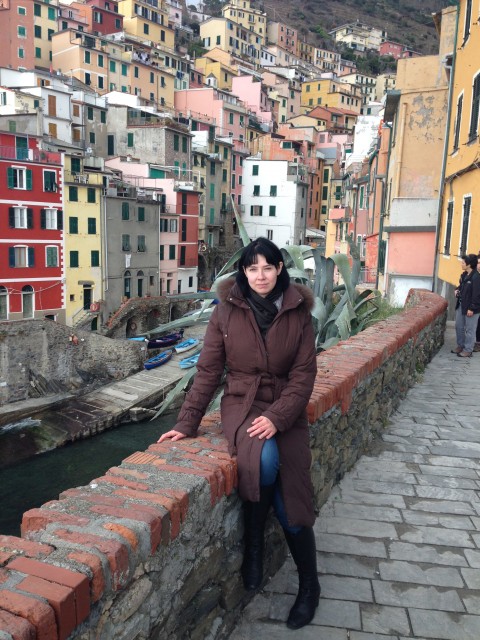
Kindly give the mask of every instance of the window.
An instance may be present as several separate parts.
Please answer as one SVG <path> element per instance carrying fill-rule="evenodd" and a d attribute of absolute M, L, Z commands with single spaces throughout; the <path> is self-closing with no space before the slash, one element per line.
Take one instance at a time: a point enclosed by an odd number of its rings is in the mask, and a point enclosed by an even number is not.
<path fill-rule="evenodd" d="M 130 246 L 131 248 L 130 241 L 130 235 L 128 234 L 123 234 L 122 237 L 122 251 L 130 251 Z"/>
<path fill-rule="evenodd" d="M 181 241 L 184 242 L 187 240 L 187 220 L 185 219 L 184 218 L 181 222 Z"/>
<path fill-rule="evenodd" d="M 34 248 L 25 246 L 18 246 L 14 247 L 9 247 L 9 266 L 15 268 L 34 267 Z"/>
<path fill-rule="evenodd" d="M 324 186 L 323 188 L 322 186 L 322 200 L 327 200 L 328 198 L 328 186 Z"/>
<path fill-rule="evenodd" d="M 252 205 L 250 208 L 250 215 L 253 216 L 262 216 L 263 211 L 263 207 L 261 206 L 256 206 Z"/>
<path fill-rule="evenodd" d="M 169 224 L 169 231 L 172 233 L 177 233 L 178 229 L 178 223 L 177 219 L 170 219 Z"/>
<path fill-rule="evenodd" d="M 182 137 L 182 151 L 183 153 L 187 153 L 188 151 L 188 140 L 186 137 Z"/>
<path fill-rule="evenodd" d="M 216 166 L 214 162 L 212 161 L 210 164 L 210 175 L 213 176 L 215 175 L 216 171 Z"/>
<path fill-rule="evenodd" d="M 20 7 L 20 5 L 17 9 L 19 15 L 25 16 L 26 15 L 26 11 L 25 7 Z"/>
<path fill-rule="evenodd" d="M 232 125 L 234 124 L 234 113 L 230 112 L 229 115 L 229 124 Z"/>
<path fill-rule="evenodd" d="M 46 267 L 58 267 L 59 265 L 58 254 L 58 247 L 54 246 L 47 246 L 46 249 Z"/>
<path fill-rule="evenodd" d="M 54 230 L 63 228 L 63 212 L 53 209 L 47 208 L 49 209 L 41 209 L 41 223 L 40 225 L 41 229 L 45 229 Z"/>
<path fill-rule="evenodd" d="M 53 7 L 49 7 L 48 10 L 48 19 L 51 20 L 56 20 L 56 12 L 54 8 Z"/>
<path fill-rule="evenodd" d="M 78 268 L 79 266 L 79 252 L 75 250 L 76 251 L 70 251 L 69 256 L 69 264 L 70 268 Z"/>
<path fill-rule="evenodd" d="M 145 35 L 148 35 L 149 33 L 149 25 L 145 23 L 143 26 L 143 30 Z"/>
<path fill-rule="evenodd" d="M 169 245 L 169 259 L 173 260 L 174 259 L 176 258 L 176 245 Z"/>
<path fill-rule="evenodd" d="M 103 16 L 101 12 L 97 11 L 93 11 L 93 20 L 95 23 L 102 24 L 103 20 Z"/>
<path fill-rule="evenodd" d="M 449 201 L 447 207 L 447 216 L 445 234 L 444 255 L 450 255 L 451 234 L 453 218 L 454 206 L 454 201 Z"/>
<path fill-rule="evenodd" d="M 91 62 L 91 52 L 87 50 L 84 53 L 84 61 L 86 64 L 90 64 Z"/>
<path fill-rule="evenodd" d="M 472 10 L 472 0 L 467 0 L 465 10 L 464 36 L 464 42 L 469 38 L 471 26 Z"/>
<path fill-rule="evenodd" d="M 90 203 L 95 203 L 96 201 L 96 192 L 95 188 L 91 187 L 90 187 L 88 188 L 87 189 L 87 202 Z"/>
<path fill-rule="evenodd" d="M 277 186 L 275 185 L 271 185 L 270 188 L 270 196 L 272 197 L 276 197 L 277 195 Z"/>
<path fill-rule="evenodd" d="M 100 122 L 103 124 L 107 123 L 106 122 L 106 111 L 100 111 Z"/>
<path fill-rule="evenodd" d="M 478 124 L 480 108 L 480 72 L 475 78 L 473 86 L 472 98 L 471 115 L 469 137 L 469 141 L 470 141 L 478 137 Z"/>
<path fill-rule="evenodd" d="M 41 39 L 42 37 L 42 33 L 41 26 L 37 25 L 35 25 L 34 28 L 34 37 L 37 38 Z"/>
<path fill-rule="evenodd" d="M 122 220 L 129 220 L 130 216 L 129 215 L 129 203 L 127 202 L 123 202 L 122 205 Z"/>
<path fill-rule="evenodd" d="M 160 258 L 159 256 L 160 261 L 164 260 L 164 245 L 160 245 Z"/>
<path fill-rule="evenodd" d="M 121 75 L 123 76 L 127 76 L 127 65 L 122 63 L 121 66 Z"/>
<path fill-rule="evenodd" d="M 270 205 L 269 208 L 269 216 L 274 217 L 276 216 L 276 206 L 274 205 Z"/>
<path fill-rule="evenodd" d="M 267 230 L 267 239 L 273 241 L 273 230 Z"/>
<path fill-rule="evenodd" d="M 214 184 L 210 184 L 210 200 L 214 200 L 215 198 L 215 186 Z"/>
<path fill-rule="evenodd" d="M 18 167 L 7 167 L 7 183 L 9 189 L 13 189 L 32 190 L 32 171 L 24 168 Z"/>
<path fill-rule="evenodd" d="M 259 174 L 259 165 L 252 165 L 252 176 L 258 176 Z"/>
<path fill-rule="evenodd" d="M 41 17 L 41 7 L 40 5 L 35 3 L 34 6 L 34 15 L 38 17 Z"/>
<path fill-rule="evenodd" d="M 139 207 L 138 210 L 138 221 L 145 221 L 145 208 L 143 207 Z"/>
<path fill-rule="evenodd" d="M 89 132 L 89 141 L 91 144 L 95 144 L 96 138 L 95 132 L 91 132 L 93 131 Z"/>
<path fill-rule="evenodd" d="M 459 251 L 460 255 L 465 254 L 467 250 L 468 238 L 469 227 L 471 207 L 471 196 L 465 196 L 463 202 L 463 216 L 461 234 L 460 246 Z"/>
<path fill-rule="evenodd" d="M 225 182 L 227 181 L 227 169 L 223 169 L 222 174 L 222 181 Z"/>
<path fill-rule="evenodd" d="M 98 67 L 104 67 L 104 56 L 101 54 L 99 54 L 97 60 L 98 60 L 97 65 L 98 63 Z"/>
<path fill-rule="evenodd" d="M 73 234 L 78 234 L 78 217 L 69 217 L 69 233 L 75 235 Z"/>
<path fill-rule="evenodd" d="M 73 158 L 72 156 L 71 161 L 71 171 L 74 173 L 79 173 L 81 170 L 80 158 Z"/>
<path fill-rule="evenodd" d="M 43 171 L 43 181 L 44 185 L 43 188 L 45 192 L 55 192 L 57 188 L 56 179 L 56 171 Z"/>
<path fill-rule="evenodd" d="M 96 233 L 96 218 L 91 218 L 90 216 L 87 220 L 87 233 L 90 235 L 95 235 Z"/>
<path fill-rule="evenodd" d="M 99 251 L 97 250 L 92 250 L 91 253 L 91 266 L 94 267 L 99 267 L 100 265 Z"/>
<path fill-rule="evenodd" d="M 260 196 L 260 185 L 254 185 L 253 192 L 253 196 Z"/>
<path fill-rule="evenodd" d="M 29 228 L 33 228 L 33 210 L 25 207 L 10 207 L 9 210 L 9 228 L 22 228 L 26 229 Z"/>
<path fill-rule="evenodd" d="M 127 134 L 127 147 L 131 147 L 130 148 L 134 146 L 134 133 L 130 132 L 128 133 Z"/>
<path fill-rule="evenodd" d="M 27 285 L 22 288 L 22 312 L 23 318 L 34 318 L 34 295 L 33 288 L 29 285 Z"/>
<path fill-rule="evenodd" d="M 179 135 L 175 134 L 174 133 L 173 139 L 173 143 L 174 151 L 179 151 Z"/>
<path fill-rule="evenodd" d="M 145 235 L 139 235 L 137 241 L 137 248 L 138 252 L 145 252 L 146 250 Z"/>
<path fill-rule="evenodd" d="M 116 71 L 116 62 L 114 60 L 110 60 L 109 63 L 109 68 L 110 72 L 115 73 Z"/>
<path fill-rule="evenodd" d="M 26 38 L 26 27 L 22 26 L 18 26 L 17 29 L 17 33 L 18 37 L 25 38 Z"/>
<path fill-rule="evenodd" d="M 181 246 L 180 248 L 179 263 L 181 266 L 185 265 L 186 261 L 186 248 L 185 246 Z"/>
<path fill-rule="evenodd" d="M 70 186 L 69 189 L 69 201 L 72 202 L 78 202 L 78 187 Z"/>
<path fill-rule="evenodd" d="M 92 107 L 87 107 L 87 118 L 89 121 L 93 121 L 94 119 L 94 112 Z"/>

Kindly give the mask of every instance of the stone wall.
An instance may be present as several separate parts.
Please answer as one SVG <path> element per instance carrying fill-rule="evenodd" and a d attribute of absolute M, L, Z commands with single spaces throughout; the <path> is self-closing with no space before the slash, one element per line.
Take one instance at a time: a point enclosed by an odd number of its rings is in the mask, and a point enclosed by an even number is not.
<path fill-rule="evenodd" d="M 0 633 L 1 638 L 56 640 L 69 637 L 79 640 L 175 640 L 179 638 L 219 640 L 226 638 L 251 595 L 244 592 L 238 572 L 242 556 L 241 505 L 236 493 L 236 463 L 228 456 L 216 413 L 205 417 L 199 437 L 175 443 L 152 444 L 147 451 L 134 453 L 85 487 L 69 489 L 56 500 L 24 513 L 21 538 L 0 536 Z M 313 460 L 312 472 L 318 508 L 325 501 L 332 487 L 370 446 L 419 374 L 443 343 L 447 304 L 440 296 L 426 291 L 414 291 L 409 298 L 409 308 L 318 356 L 318 376 L 309 406 Z M 284 559 L 285 547 L 277 525 L 272 520 L 269 525 L 266 564 L 267 573 L 275 571 Z"/>
<path fill-rule="evenodd" d="M 71 340 L 72 328 L 49 320 L 27 320 L 15 322 L 0 322 L 0 405 L 27 399 L 36 396 L 82 388 L 88 385 L 104 383 L 123 378 L 141 369 L 144 357 L 139 344 L 125 340 L 113 340 L 92 332 L 77 331 L 78 344 Z"/>

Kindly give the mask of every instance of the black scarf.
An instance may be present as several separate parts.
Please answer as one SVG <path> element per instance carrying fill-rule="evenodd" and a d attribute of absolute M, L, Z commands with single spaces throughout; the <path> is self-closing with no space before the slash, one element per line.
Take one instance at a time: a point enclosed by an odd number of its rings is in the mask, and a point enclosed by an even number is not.
<path fill-rule="evenodd" d="M 247 295 L 247 301 L 253 311 L 257 323 L 264 338 L 266 332 L 272 323 L 278 312 L 278 309 L 274 302 L 276 300 L 282 295 L 283 291 L 278 281 L 274 288 L 267 296 L 263 297 L 258 294 L 250 288 Z"/>

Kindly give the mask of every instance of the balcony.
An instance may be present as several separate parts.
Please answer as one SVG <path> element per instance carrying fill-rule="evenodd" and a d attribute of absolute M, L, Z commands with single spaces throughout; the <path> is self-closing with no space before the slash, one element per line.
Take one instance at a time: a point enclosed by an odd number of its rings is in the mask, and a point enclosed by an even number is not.
<path fill-rule="evenodd" d="M 46 164 L 61 164 L 61 154 L 37 149 L 29 149 L 17 148 L 13 146 L 0 146 L 0 158 L 3 159 L 28 162 L 34 162 Z"/>

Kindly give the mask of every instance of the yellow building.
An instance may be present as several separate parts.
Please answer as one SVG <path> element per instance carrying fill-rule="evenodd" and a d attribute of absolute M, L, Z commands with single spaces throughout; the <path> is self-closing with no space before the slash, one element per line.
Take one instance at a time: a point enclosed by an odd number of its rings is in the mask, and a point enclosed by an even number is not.
<path fill-rule="evenodd" d="M 478 254 L 480 247 L 480 169 L 478 161 L 480 149 L 480 127 L 479 123 L 480 107 L 480 73 L 478 64 L 471 62 L 477 60 L 480 46 L 480 35 L 477 23 L 477 16 L 468 0 L 459 0 L 459 17 L 456 38 L 456 46 L 450 51 L 443 52 L 453 64 L 452 93 L 448 117 L 447 143 L 445 165 L 445 177 L 441 201 L 441 222 L 437 239 L 437 257 L 436 290 L 453 302 L 454 298 L 453 290 L 457 286 L 461 270 L 460 263 L 461 255 L 468 253 Z"/>
<path fill-rule="evenodd" d="M 250 59 L 257 62 L 260 60 L 261 50 L 261 46 L 256 42 L 259 36 L 240 25 L 232 21 L 225 18 L 211 18 L 200 23 L 200 35 L 204 48 L 209 49 L 220 48 L 233 55 Z"/>
<path fill-rule="evenodd" d="M 26 4 L 33 4 L 34 22 L 34 49 L 35 67 L 49 69 L 52 62 L 52 51 L 51 40 L 53 35 L 57 30 L 58 6 L 58 0 L 35 0 L 35 2 Z"/>
<path fill-rule="evenodd" d="M 123 25 L 126 32 L 143 40 L 148 40 L 168 48 L 174 51 L 174 30 L 168 26 L 168 11 L 163 0 L 159 0 L 156 6 L 146 0 L 120 0 L 118 4 L 119 13 L 124 16 Z"/>
<path fill-rule="evenodd" d="M 66 303 L 66 325 L 94 330 L 98 328 L 98 314 L 101 310 L 100 302 L 104 299 L 103 282 L 102 221 L 103 175 L 99 172 L 88 171 L 84 164 L 87 160 L 79 156 L 66 156 L 64 180 L 65 250 Z"/>
<path fill-rule="evenodd" d="M 222 8 L 222 13 L 223 17 L 244 27 L 244 28 L 257 35 L 259 39 L 258 44 L 261 52 L 261 46 L 267 43 L 267 13 L 254 8 L 252 0 L 232 0 Z"/>
<path fill-rule="evenodd" d="M 215 86 L 220 89 L 231 91 L 232 87 L 232 78 L 238 75 L 235 70 L 218 60 L 213 59 L 206 53 L 205 55 L 195 60 L 195 69 L 202 72 L 204 74 L 205 82 L 209 85 L 209 77 L 215 77 L 216 82 Z"/>
<path fill-rule="evenodd" d="M 335 107 L 352 111 L 360 114 L 362 106 L 362 96 L 360 87 L 355 85 L 343 82 L 333 74 L 331 78 L 322 78 L 302 83 L 301 104 L 301 108 L 304 113 L 309 111 L 316 106 Z"/>

